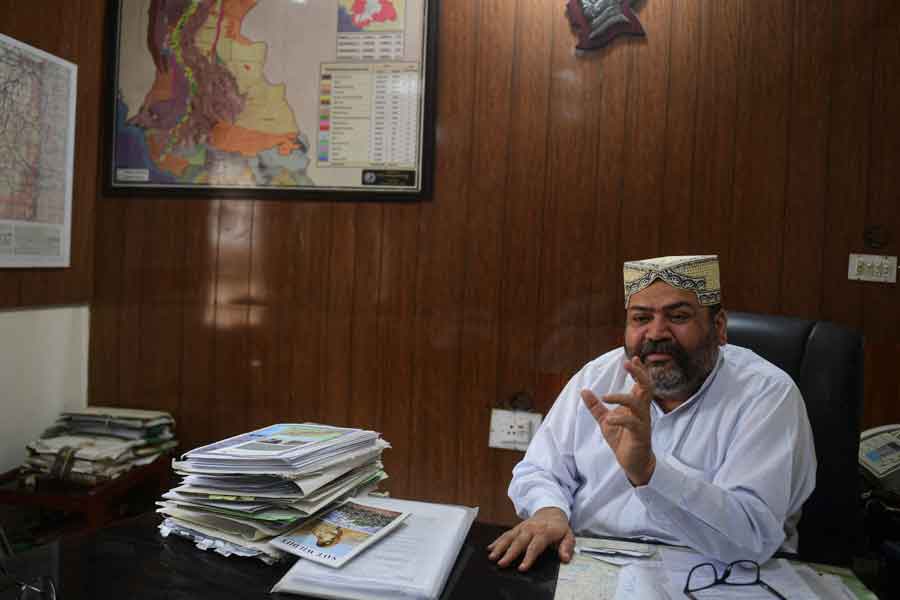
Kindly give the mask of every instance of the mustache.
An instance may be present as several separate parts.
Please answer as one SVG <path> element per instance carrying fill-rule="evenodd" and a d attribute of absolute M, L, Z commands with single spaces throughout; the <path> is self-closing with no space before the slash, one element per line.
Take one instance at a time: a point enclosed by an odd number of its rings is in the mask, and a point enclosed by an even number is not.
<path fill-rule="evenodd" d="M 673 340 L 667 340 L 655 341 L 647 340 L 642 345 L 638 353 L 640 359 L 643 363 L 650 354 L 660 353 L 669 354 L 678 362 L 682 359 L 687 357 L 685 350 L 679 344 Z"/>

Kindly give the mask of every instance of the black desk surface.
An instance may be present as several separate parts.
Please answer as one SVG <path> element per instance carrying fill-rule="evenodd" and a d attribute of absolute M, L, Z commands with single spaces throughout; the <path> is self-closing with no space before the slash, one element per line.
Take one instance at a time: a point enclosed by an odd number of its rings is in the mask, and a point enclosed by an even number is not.
<path fill-rule="evenodd" d="M 6 562 L 10 570 L 19 580 L 30 580 L 41 575 L 51 575 L 55 580 L 60 600 L 142 600 L 157 599 L 180 600 L 203 599 L 228 600 L 233 599 L 298 598 L 286 595 L 269 595 L 269 591 L 294 562 L 268 566 L 256 559 L 223 556 L 197 549 L 193 543 L 176 536 L 162 538 L 156 528 L 161 518 L 153 512 L 91 533 L 67 538 L 24 553 Z M 552 600 L 559 563 L 549 551 L 527 573 L 520 573 L 513 568 L 501 569 L 488 560 L 485 548 L 504 529 L 475 522 L 465 542 L 442 595 L 443 599 L 475 599 L 488 598 Z M 15 598 L 15 592 L 0 593 L 0 600 Z"/>

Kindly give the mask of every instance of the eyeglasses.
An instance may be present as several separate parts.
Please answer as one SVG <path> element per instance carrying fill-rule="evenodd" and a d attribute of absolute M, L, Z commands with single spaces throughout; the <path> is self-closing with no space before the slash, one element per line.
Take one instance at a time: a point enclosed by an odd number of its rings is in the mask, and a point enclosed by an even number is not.
<path fill-rule="evenodd" d="M 757 562 L 750 560 L 737 560 L 728 564 L 720 577 L 718 575 L 714 565 L 708 562 L 696 565 L 689 572 L 683 592 L 689 598 L 697 600 L 693 593 L 718 585 L 745 586 L 758 585 L 774 596 L 782 600 L 787 600 L 784 596 L 760 579 L 760 566 Z"/>
<path fill-rule="evenodd" d="M 29 583 L 23 582 L 10 575 L 5 566 L 0 562 L 0 590 L 7 589 L 8 587 L 15 586 L 19 588 L 18 600 L 57 600 L 56 589 L 52 578 L 48 576 L 41 576 Z"/>

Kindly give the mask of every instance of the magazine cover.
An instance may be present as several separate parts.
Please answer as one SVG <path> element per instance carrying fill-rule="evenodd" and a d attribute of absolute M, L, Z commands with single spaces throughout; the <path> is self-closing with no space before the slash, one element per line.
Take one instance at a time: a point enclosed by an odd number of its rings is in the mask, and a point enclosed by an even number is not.
<path fill-rule="evenodd" d="M 305 521 L 302 525 L 288 533 L 275 538 L 270 542 L 279 548 L 304 558 L 333 567 L 339 567 L 397 527 L 410 514 L 367 505 L 355 500 L 347 500 L 342 504 L 318 517 Z"/>
<path fill-rule="evenodd" d="M 322 442 L 329 442 L 355 431 L 351 429 L 305 423 L 303 424 L 278 424 L 230 438 L 189 451 L 185 457 L 204 456 L 265 457 L 277 457 L 296 454 L 304 446 Z"/>

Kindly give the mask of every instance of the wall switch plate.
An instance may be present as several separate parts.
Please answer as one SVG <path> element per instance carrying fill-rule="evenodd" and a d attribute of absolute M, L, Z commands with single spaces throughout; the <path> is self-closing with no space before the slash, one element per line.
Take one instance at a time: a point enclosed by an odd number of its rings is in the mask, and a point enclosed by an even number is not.
<path fill-rule="evenodd" d="M 897 279 L 898 261 L 898 257 L 894 256 L 859 254 L 850 254 L 848 270 L 848 279 L 853 280 L 888 283 L 896 283 Z"/>
<path fill-rule="evenodd" d="M 542 420 L 542 414 L 533 412 L 492 409 L 489 439 L 489 447 L 525 451 Z"/>

